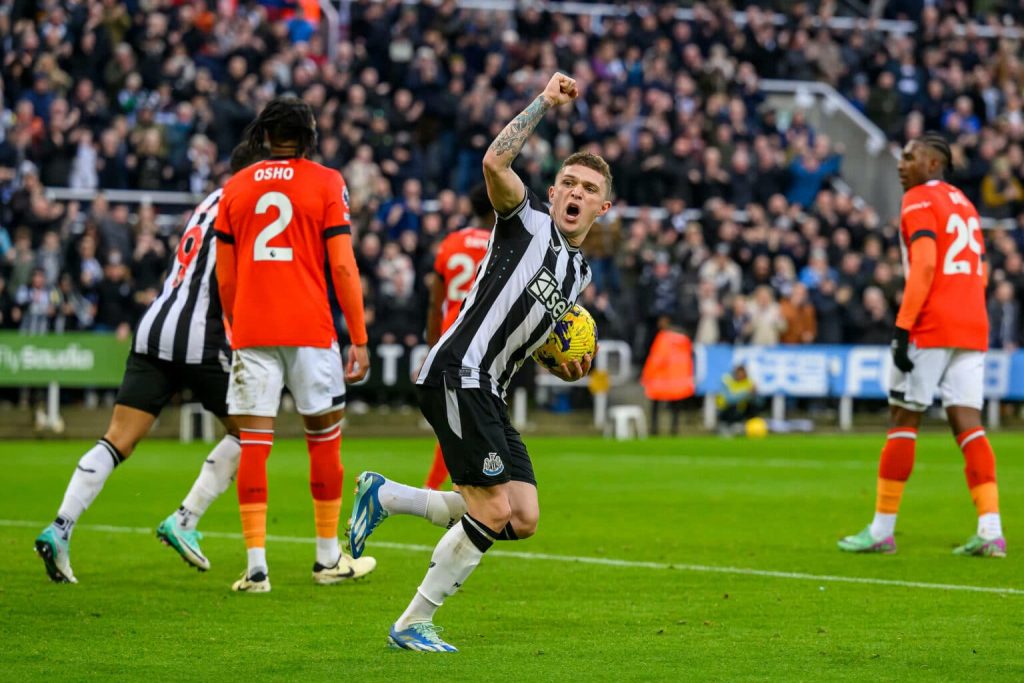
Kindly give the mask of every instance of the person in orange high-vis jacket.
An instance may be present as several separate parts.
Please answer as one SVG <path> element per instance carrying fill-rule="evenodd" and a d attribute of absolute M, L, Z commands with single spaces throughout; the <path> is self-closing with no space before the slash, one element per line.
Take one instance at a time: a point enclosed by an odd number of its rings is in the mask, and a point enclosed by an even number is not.
<path fill-rule="evenodd" d="M 671 415 L 671 434 L 678 434 L 679 416 L 682 401 L 694 395 L 695 388 L 691 338 L 681 332 L 669 329 L 662 329 L 656 336 L 644 365 L 641 380 L 647 398 L 652 401 L 651 412 L 651 434 L 658 434 L 658 417 L 661 404 L 667 402 Z"/>
<path fill-rule="evenodd" d="M 311 107 L 298 98 L 282 97 L 271 101 L 245 132 L 247 143 L 257 148 L 269 143 L 271 158 L 234 175 L 225 187 L 215 225 L 218 240 L 216 271 L 224 313 L 230 325 L 233 356 L 228 393 L 228 411 L 240 426 L 241 459 L 236 483 L 248 560 L 246 571 L 233 585 L 235 591 L 264 592 L 271 590 L 265 551 L 267 502 L 266 463 L 273 443 L 274 425 L 283 388 L 287 386 L 304 421 L 310 464 L 310 487 L 313 498 L 317 549 L 312 578 L 319 584 L 331 584 L 366 574 L 375 567 L 375 560 L 355 559 L 341 552 L 338 535 L 343 475 L 340 453 L 346 382 L 362 380 L 368 369 L 367 336 L 359 275 L 353 252 L 347 193 L 341 174 L 305 158 L 315 148 L 316 129 Z M 334 288 L 352 340 L 344 373 L 327 293 L 325 259 L 329 264 Z"/>
<path fill-rule="evenodd" d="M 899 175 L 905 191 L 902 204 L 900 228 L 906 283 L 892 343 L 893 363 L 890 385 L 891 426 L 880 459 L 874 520 L 861 532 L 839 540 L 840 549 L 851 552 L 895 553 L 894 528 L 903 490 L 914 463 L 916 438 L 921 417 L 939 393 L 958 446 L 964 454 L 966 479 L 977 513 L 977 533 L 954 550 L 954 554 L 1004 558 L 1006 551 L 1000 517 L 994 453 L 982 425 L 984 374 L 989 328 L 986 305 L 987 270 L 979 216 L 973 204 L 957 188 L 941 180 L 952 159 L 948 143 L 938 134 L 929 133 L 907 143 L 899 160 Z"/>

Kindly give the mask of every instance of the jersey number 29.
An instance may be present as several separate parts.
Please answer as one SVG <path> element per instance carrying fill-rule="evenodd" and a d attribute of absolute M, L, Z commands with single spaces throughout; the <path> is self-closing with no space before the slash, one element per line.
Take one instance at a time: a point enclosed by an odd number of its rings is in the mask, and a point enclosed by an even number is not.
<path fill-rule="evenodd" d="M 975 233 L 981 230 L 977 217 L 971 216 L 965 221 L 963 217 L 955 213 L 950 215 L 946 228 L 946 234 L 955 234 L 954 240 L 947 250 L 943 263 L 943 274 L 950 275 L 960 274 L 971 275 L 972 268 L 969 259 L 957 259 L 966 247 L 978 255 L 977 275 L 983 275 L 983 267 L 981 259 L 982 247 L 975 237 Z"/>
<path fill-rule="evenodd" d="M 254 243 L 254 261 L 293 261 L 293 250 L 289 247 L 268 246 L 268 242 L 285 231 L 293 216 L 293 206 L 288 196 L 280 192 L 272 191 L 262 195 L 257 202 L 255 209 L 257 215 L 266 214 L 271 207 L 278 209 L 278 217 L 262 229 L 257 236 Z"/>

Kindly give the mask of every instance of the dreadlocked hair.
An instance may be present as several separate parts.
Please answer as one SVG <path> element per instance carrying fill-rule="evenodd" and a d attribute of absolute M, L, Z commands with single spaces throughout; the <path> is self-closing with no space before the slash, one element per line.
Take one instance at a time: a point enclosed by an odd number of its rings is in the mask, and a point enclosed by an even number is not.
<path fill-rule="evenodd" d="M 315 151 L 317 137 L 313 122 L 313 114 L 309 104 L 296 97 L 285 96 L 276 98 L 269 102 L 256 119 L 247 126 L 243 134 L 247 146 L 253 155 L 258 154 L 267 141 L 272 145 L 292 142 L 296 143 L 298 155 L 311 154 Z"/>
<path fill-rule="evenodd" d="M 927 147 L 938 154 L 943 162 L 943 169 L 944 171 L 952 168 L 953 164 L 952 152 L 949 144 L 945 137 L 936 132 L 927 132 L 917 138 L 917 142 Z"/>

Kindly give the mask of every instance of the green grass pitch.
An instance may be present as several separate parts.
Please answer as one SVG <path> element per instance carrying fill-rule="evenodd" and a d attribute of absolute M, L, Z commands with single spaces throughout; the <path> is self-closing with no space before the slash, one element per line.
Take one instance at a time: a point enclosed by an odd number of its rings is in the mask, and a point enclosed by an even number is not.
<path fill-rule="evenodd" d="M 7 442 L 0 444 L 0 680 L 522 680 L 578 681 L 601 680 L 1024 680 L 1024 573 L 1021 569 L 1024 509 L 1024 435 L 994 434 L 1010 556 L 1005 561 L 953 557 L 950 550 L 974 532 L 975 516 L 963 479 L 961 456 L 948 435 L 935 433 L 920 438 L 915 472 L 904 497 L 895 556 L 850 556 L 835 550 L 836 538 L 862 529 L 873 511 L 875 466 L 883 436 L 773 436 L 761 441 L 697 438 L 621 443 L 592 439 L 528 438 L 540 483 L 541 521 L 538 536 L 516 544 L 500 544 L 437 616 L 459 655 L 423 655 L 386 649 L 386 631 L 411 597 L 442 531 L 417 518 L 390 518 L 370 539 L 367 552 L 379 559 L 376 573 L 357 583 L 322 588 L 311 581 L 313 523 L 303 442 L 277 442 L 270 463 L 269 552 L 273 592 L 266 595 L 234 595 L 228 588 L 245 565 L 234 491 L 216 502 L 201 524 L 213 570 L 199 575 L 157 542 L 151 530 L 178 505 L 200 467 L 206 446 L 148 441 L 116 472 L 74 532 L 71 557 L 80 585 L 52 585 L 31 549 L 34 536 L 54 515 L 68 478 L 87 442 Z M 346 516 L 355 475 L 369 467 L 410 483 L 421 483 L 433 449 L 429 440 L 345 439 Z"/>

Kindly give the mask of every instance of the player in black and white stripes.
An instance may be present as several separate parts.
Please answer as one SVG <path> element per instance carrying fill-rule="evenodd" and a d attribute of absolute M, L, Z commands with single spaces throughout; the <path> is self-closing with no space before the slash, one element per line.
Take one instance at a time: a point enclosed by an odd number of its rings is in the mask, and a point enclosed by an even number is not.
<path fill-rule="evenodd" d="M 221 193 L 218 188 L 198 205 L 187 223 L 160 295 L 152 302 L 138 325 L 111 419 L 103 438 L 81 457 L 69 483 L 55 521 L 45 528 L 35 540 L 35 549 L 44 562 L 47 573 L 52 581 L 77 583 L 69 562 L 69 539 L 79 516 L 92 504 L 115 467 L 129 457 L 174 394 L 185 388 L 226 426 L 227 434 L 210 452 L 195 483 L 177 511 L 158 525 L 157 536 L 202 572 L 211 565 L 201 551 L 196 523 L 213 501 L 230 486 L 237 470 L 240 452 L 237 426 L 228 418 L 226 402 L 230 365 L 230 346 L 227 340 L 215 275 L 215 239 L 213 225 Z M 233 151 L 230 164 L 232 174 L 262 159 L 241 145 Z"/>
<path fill-rule="evenodd" d="M 432 617 L 439 606 L 462 585 L 494 542 L 518 540 L 534 534 L 539 516 L 536 482 L 529 453 L 509 419 L 504 397 L 509 380 L 531 353 L 541 345 L 562 315 L 573 305 L 592 277 L 579 248 L 597 217 L 609 211 L 612 179 L 607 163 L 598 156 L 583 152 L 571 155 L 564 162 L 548 192 L 549 211 L 510 168 L 523 145 L 549 108 L 572 103 L 578 95 L 575 80 L 555 73 L 542 93 L 499 134 L 484 157 L 484 175 L 490 200 L 498 216 L 487 253 L 457 320 L 430 351 L 417 380 L 420 408 L 437 435 L 453 482 L 459 486 L 459 493 L 417 489 L 393 482 L 371 471 L 360 475 L 350 528 L 352 555 L 360 556 L 367 536 L 390 514 L 415 514 L 449 528 L 435 548 L 430 566 L 409 607 L 390 628 L 389 641 L 393 646 L 427 652 L 452 652 L 456 649 L 439 637 Z M 578 379 L 590 371 L 590 356 L 552 371 L 567 382 Z"/>
<path fill-rule="evenodd" d="M 217 189 L 204 199 L 193 212 L 179 241 L 172 268 L 159 295 L 150 305 L 138 324 L 132 346 L 133 352 L 161 360 L 188 365 L 227 363 L 230 353 L 226 338 L 221 307 L 216 291 L 214 238 L 211 230 L 223 190 Z"/>

